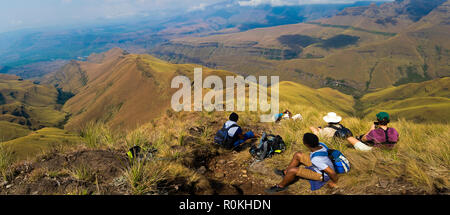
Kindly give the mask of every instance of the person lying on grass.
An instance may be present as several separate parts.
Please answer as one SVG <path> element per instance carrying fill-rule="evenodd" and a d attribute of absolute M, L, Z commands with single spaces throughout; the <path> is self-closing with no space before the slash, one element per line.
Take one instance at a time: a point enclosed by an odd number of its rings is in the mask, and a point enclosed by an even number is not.
<path fill-rule="evenodd" d="M 275 169 L 275 173 L 283 177 L 283 180 L 278 184 L 266 190 L 267 193 L 274 193 L 286 190 L 288 186 L 294 182 L 298 177 L 309 180 L 311 186 L 311 190 L 318 190 L 326 184 L 328 183 L 329 187 L 337 188 L 338 176 L 335 171 L 333 163 L 328 157 L 320 156 L 314 156 L 315 153 L 320 152 L 327 152 L 327 148 L 325 144 L 319 142 L 319 140 L 317 136 L 311 133 L 306 133 L 303 137 L 303 143 L 312 153 L 303 153 L 299 152 L 295 153 L 288 167 L 284 170 Z"/>
<path fill-rule="evenodd" d="M 282 120 L 283 119 L 290 119 L 292 117 L 292 113 L 288 110 L 286 110 L 282 113 L 277 114 L 273 117 L 275 117 L 276 122 L 278 122 Z"/>
<path fill-rule="evenodd" d="M 372 124 L 371 129 L 367 133 L 363 135 L 358 138 L 350 137 L 347 138 L 347 141 L 355 147 L 355 149 L 362 151 L 369 151 L 373 149 L 373 147 L 380 147 L 393 148 L 399 139 L 399 135 L 396 129 L 388 127 L 388 123 L 390 122 L 390 117 L 388 113 L 384 112 L 381 112 L 376 115 L 377 121 Z"/>
<path fill-rule="evenodd" d="M 336 131 L 340 130 L 341 129 L 345 127 L 340 124 L 341 120 L 342 122 L 342 117 L 338 115 L 334 112 L 329 112 L 325 117 L 324 115 L 323 119 L 327 124 L 327 126 L 323 127 L 310 127 L 310 130 L 316 135 L 326 138 L 331 138 L 335 136 Z"/>

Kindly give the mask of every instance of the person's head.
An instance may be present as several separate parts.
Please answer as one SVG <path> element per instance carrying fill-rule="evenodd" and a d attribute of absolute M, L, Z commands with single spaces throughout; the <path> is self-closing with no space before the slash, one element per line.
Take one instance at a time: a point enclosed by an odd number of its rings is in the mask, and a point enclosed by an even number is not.
<path fill-rule="evenodd" d="M 229 119 L 231 121 L 237 122 L 239 118 L 238 114 L 233 112 L 233 113 L 230 114 Z"/>
<path fill-rule="evenodd" d="M 339 124 L 341 122 L 342 118 L 343 117 L 339 116 L 334 112 L 329 112 L 325 117 L 324 115 L 323 120 L 329 124 Z"/>
<path fill-rule="evenodd" d="M 315 134 L 309 133 L 305 133 L 303 137 L 303 144 L 307 146 L 309 148 L 315 148 L 319 146 L 319 139 Z"/>
<path fill-rule="evenodd" d="M 379 125 L 386 126 L 390 121 L 390 117 L 388 113 L 384 112 L 379 112 L 376 116 L 377 120 L 377 124 Z"/>

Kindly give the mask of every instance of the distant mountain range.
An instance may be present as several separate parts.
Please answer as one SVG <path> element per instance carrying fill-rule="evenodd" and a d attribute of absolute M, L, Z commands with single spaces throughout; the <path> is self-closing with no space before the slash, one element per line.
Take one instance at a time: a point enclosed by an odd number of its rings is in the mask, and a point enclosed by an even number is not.
<path fill-rule="evenodd" d="M 151 52 L 163 59 L 176 63 L 192 62 L 215 68 L 228 70 L 245 75 L 279 75 L 282 80 L 292 80 L 313 87 L 333 87 L 349 94 L 360 95 L 374 89 L 414 82 L 419 82 L 450 75 L 449 55 L 450 51 L 450 2 L 441 0 L 406 0 L 386 3 L 378 6 L 374 5 L 347 8 L 336 16 L 304 23 L 254 29 L 248 31 L 203 37 L 189 37 L 177 38 L 153 48 Z"/>
<path fill-rule="evenodd" d="M 143 53 L 157 45 L 170 39 L 188 36 L 203 36 L 239 32 L 256 28 L 298 23 L 334 16 L 345 8 L 371 4 L 367 1 L 358 2 L 351 4 L 311 5 L 291 6 L 279 6 L 273 7 L 268 5 L 252 6 L 240 6 L 237 1 L 227 1 L 223 3 L 211 5 L 202 10 L 192 11 L 186 14 L 161 21 L 148 20 L 144 18 L 108 24 L 58 28 L 34 29 L 9 32 L 0 34 L 0 73 L 20 74 L 26 77 L 35 77 L 43 74 L 41 66 L 36 69 L 42 72 L 35 72 L 34 62 L 51 62 L 55 60 L 80 60 L 94 52 L 104 52 L 116 46 L 133 53 Z"/>

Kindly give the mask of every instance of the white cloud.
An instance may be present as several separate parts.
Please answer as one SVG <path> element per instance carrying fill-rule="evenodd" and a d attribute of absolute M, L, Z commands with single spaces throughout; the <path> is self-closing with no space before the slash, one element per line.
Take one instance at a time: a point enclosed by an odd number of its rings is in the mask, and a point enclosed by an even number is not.
<path fill-rule="evenodd" d="M 353 3 L 357 1 L 358 0 L 243 0 L 238 2 L 240 6 L 253 6 L 264 5 L 279 6 L 294 5 L 315 4 L 334 4 L 349 3 Z M 385 1 L 389 1 L 391 0 L 387 0 Z"/>
<path fill-rule="evenodd" d="M 13 20 L 10 20 L 9 24 L 15 26 L 22 25 L 23 23 L 23 21 L 21 20 L 11 19 Z"/>
<path fill-rule="evenodd" d="M 201 4 L 194 6 L 193 6 L 187 10 L 190 12 L 193 11 L 202 11 L 206 8 L 207 4 L 205 3 L 201 3 Z"/>

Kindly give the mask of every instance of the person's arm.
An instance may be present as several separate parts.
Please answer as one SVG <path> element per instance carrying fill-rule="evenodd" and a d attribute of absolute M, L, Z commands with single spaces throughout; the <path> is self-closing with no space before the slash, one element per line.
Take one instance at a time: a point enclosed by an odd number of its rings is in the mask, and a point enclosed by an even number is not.
<path fill-rule="evenodd" d="M 376 129 L 376 128 L 375 124 L 372 124 L 371 129 L 362 137 L 362 141 L 368 141 L 367 135 L 368 137 L 369 133 Z"/>
<path fill-rule="evenodd" d="M 311 133 L 312 131 L 315 135 L 319 135 L 321 128 L 321 127 L 318 128 L 314 127 L 310 127 Z"/>
<path fill-rule="evenodd" d="M 329 167 L 327 167 L 327 168 L 323 170 L 330 178 L 332 180 L 328 183 L 329 185 L 329 186 L 333 187 L 337 187 L 337 183 L 339 178 L 337 174 L 334 170 Z"/>
<path fill-rule="evenodd" d="M 237 131 L 236 132 L 237 138 L 241 140 L 245 139 L 244 134 L 244 133 L 241 127 L 238 127 Z"/>

